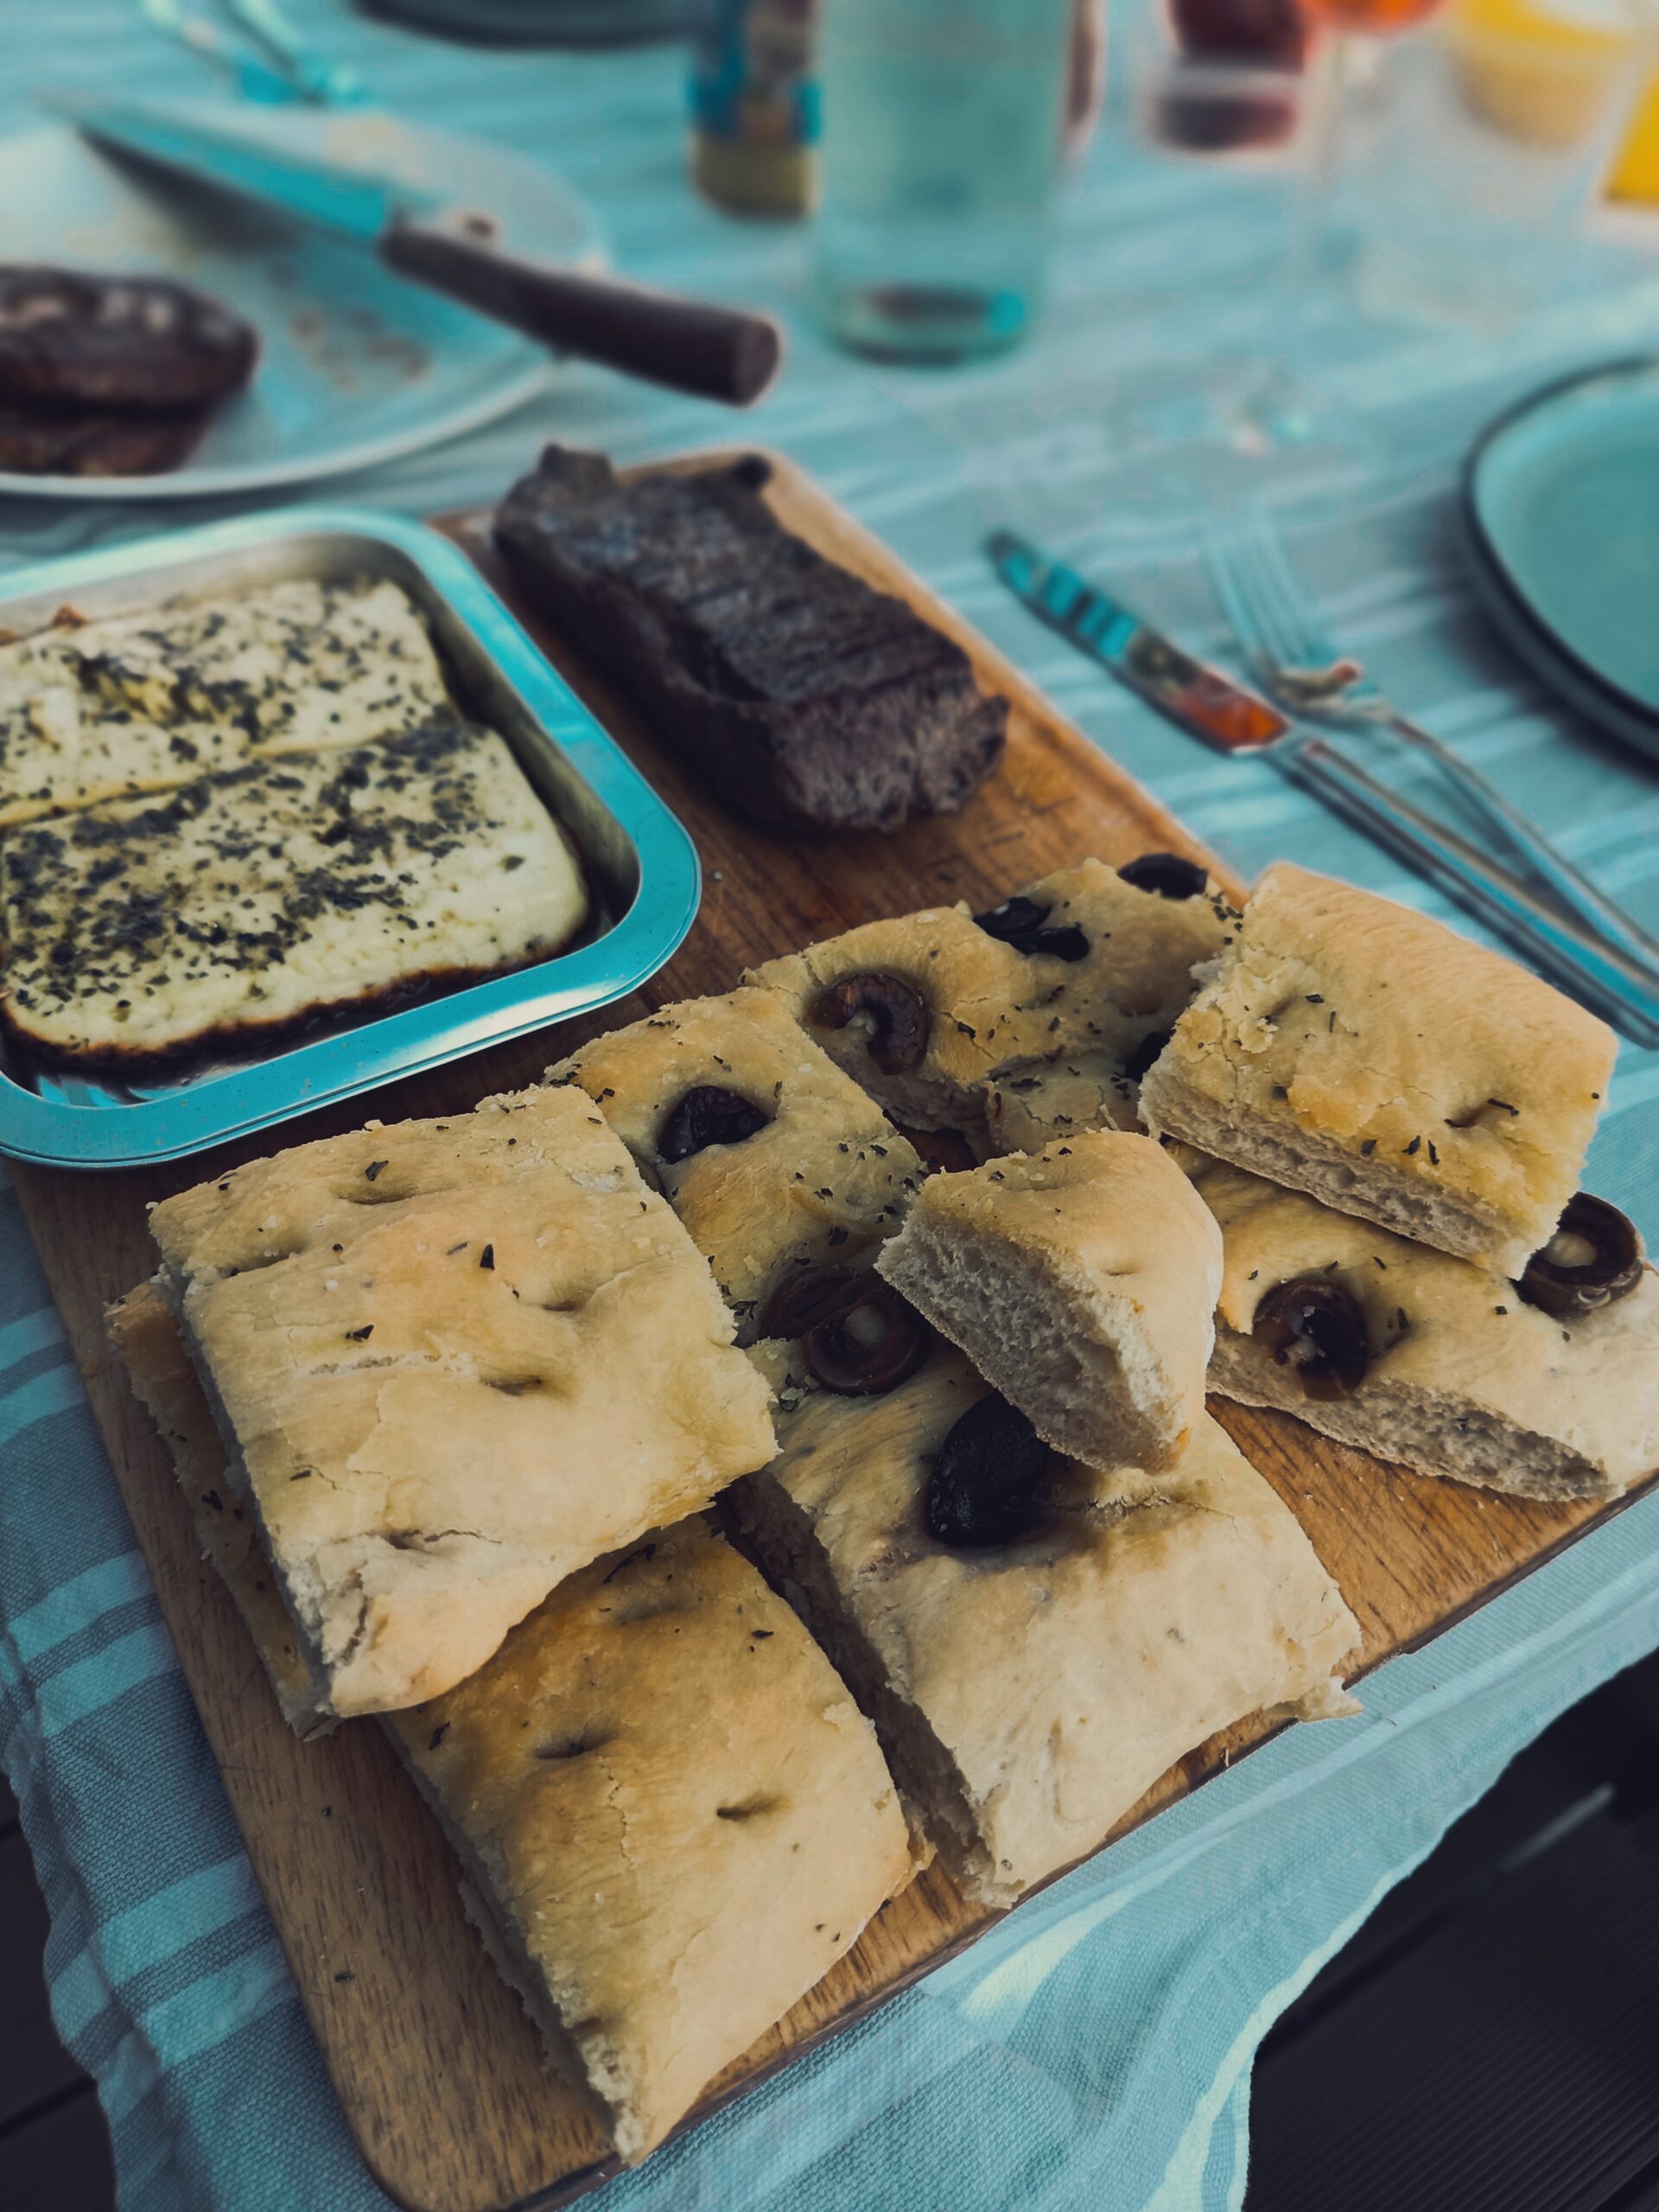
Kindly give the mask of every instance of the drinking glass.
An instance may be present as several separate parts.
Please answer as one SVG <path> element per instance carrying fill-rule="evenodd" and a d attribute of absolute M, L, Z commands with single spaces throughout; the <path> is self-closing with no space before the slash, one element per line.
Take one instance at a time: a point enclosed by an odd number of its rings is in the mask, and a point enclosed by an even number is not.
<path fill-rule="evenodd" d="M 1370 216 L 1356 270 L 1357 304 L 1370 315 L 1499 333 L 1553 289 L 1566 270 L 1569 251 L 1614 155 L 1645 76 L 1652 45 L 1637 22 L 1609 8 L 1599 15 L 1570 0 L 1573 13 L 1555 13 L 1548 0 L 1452 0 L 1433 35 L 1399 54 L 1360 123 L 1348 181 Z"/>
<path fill-rule="evenodd" d="M 1072 0 L 831 0 L 823 9 L 820 50 L 822 203 L 815 238 L 813 286 L 817 309 L 833 335 L 852 348 L 882 357 L 949 362 L 1004 349 L 1022 338 L 1039 308 L 1050 204 L 1058 173 Z"/>
<path fill-rule="evenodd" d="M 1261 261 L 1217 288 L 1185 276 L 1165 310 L 1171 332 L 1154 367 L 1116 380 L 1107 421 L 1115 461 L 1113 505 L 1135 533 L 1185 530 L 1189 515 L 1208 522 L 1246 499 L 1334 489 L 1370 460 L 1364 432 L 1333 406 L 1309 365 L 1317 350 L 1310 328 L 1318 302 L 1320 253 L 1331 199 L 1332 103 L 1337 88 L 1321 52 L 1310 49 L 1293 6 L 1278 12 L 1291 32 L 1278 35 L 1274 16 L 1228 48 L 1230 0 L 1180 0 L 1151 10 L 1117 42 L 1128 111 L 1139 137 L 1164 154 L 1255 176 L 1250 191 L 1261 239 Z"/>

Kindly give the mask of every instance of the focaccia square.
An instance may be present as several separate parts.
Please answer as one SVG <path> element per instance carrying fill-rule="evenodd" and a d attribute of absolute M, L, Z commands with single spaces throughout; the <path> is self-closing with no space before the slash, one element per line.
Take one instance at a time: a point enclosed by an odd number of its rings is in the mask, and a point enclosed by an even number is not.
<path fill-rule="evenodd" d="M 645 1020 L 598 1039 L 549 1071 L 548 1081 L 576 1083 L 594 1099 L 645 1173 L 660 1188 L 711 1265 L 719 1287 L 739 1316 L 741 1340 L 754 1335 L 759 1313 L 781 1281 L 812 1264 L 857 1265 L 896 1230 L 922 1173 L 915 1153 L 868 1095 L 802 1032 L 774 994 L 743 988 L 727 995 L 670 1004 Z"/>
<path fill-rule="evenodd" d="M 1530 973 L 1395 902 L 1281 863 L 1265 873 L 1246 907 L 1243 930 L 1143 1081 L 1141 1109 L 1148 1127 L 1412 1238 L 1517 1274 L 1549 1238 L 1575 1189 L 1613 1064 L 1617 1041 L 1606 1026 Z"/>
<path fill-rule="evenodd" d="M 849 1948 L 871 1915 L 912 1872 L 905 1820 L 873 1732 L 793 1612 L 696 1517 L 600 1560 L 560 1586 L 463 1687 L 386 1722 L 462 1861 L 464 1898 L 495 1963 L 522 1997 L 558 2069 L 589 2084 L 613 2114 L 621 2154 L 638 2158 L 671 2126 L 708 2078 L 761 2034 Z M 308 1678 L 245 1515 L 232 1503 L 223 1445 L 167 1302 L 147 1283 L 111 1312 L 111 1332 L 138 1393 L 168 1441 L 207 1556 L 226 1581 L 294 1726 L 306 1719 Z"/>
<path fill-rule="evenodd" d="M 1539 1309 L 1500 1271 L 1414 1243 L 1218 1162 L 1201 1170 L 1196 1186 L 1223 1229 L 1225 1265 L 1211 1389 L 1246 1403 L 1279 1407 L 1337 1440 L 1425 1472 L 1533 1497 L 1614 1497 L 1659 1467 L 1659 1275 L 1643 1265 L 1627 1293 L 1603 1305 L 1555 1314 Z M 1311 1287 L 1314 1299 L 1303 1317 L 1282 1319 L 1297 1285 Z"/>
<path fill-rule="evenodd" d="M 1157 878 L 1174 887 L 1160 892 L 1133 880 L 1140 863 L 1121 872 L 1094 858 L 1049 875 L 977 917 L 961 906 L 865 925 L 754 970 L 746 980 L 778 992 L 810 1036 L 900 1122 L 920 1129 L 959 1128 L 979 1150 L 989 1149 L 986 1116 L 994 1085 L 1077 1053 L 1103 1054 L 1131 1103 L 1135 1071 L 1156 1049 L 1197 988 L 1193 969 L 1213 959 L 1237 925 L 1237 916 L 1201 868 L 1165 855 L 1144 857 L 1172 865 Z"/>
<path fill-rule="evenodd" d="M 229 1451 L 236 1504 L 251 1506 L 316 1688 L 317 1709 L 340 1715 L 411 1705 L 464 1679 L 552 1586 L 601 1554 L 703 1505 L 733 1478 L 765 1462 L 772 1447 L 766 1384 L 731 1344 L 733 1324 L 694 1245 L 582 1093 L 557 1088 L 487 1102 L 473 1115 L 370 1128 L 260 1160 L 162 1204 L 150 1217 L 168 1293 Z"/>
<path fill-rule="evenodd" d="M 467 1902 L 494 1959 L 544 2032 L 556 2063 L 570 2057 L 612 2116 L 619 2154 L 632 2164 L 658 2143 L 710 2081 L 820 1980 L 910 1872 L 906 1821 L 872 1729 L 791 1611 L 746 1560 L 691 1520 L 568 1580 L 516 1630 L 482 1671 L 442 1699 L 388 1723 L 462 1862 Z"/>
<path fill-rule="evenodd" d="M 1163 1477 L 1052 1463 L 1033 1526 L 1012 1540 L 956 1549 L 929 1532 L 926 1497 L 948 1437 L 989 1390 L 959 1352 L 942 1350 L 887 1396 L 862 1401 L 801 1390 L 785 1348 L 768 1345 L 785 1407 L 779 1459 L 734 1494 L 770 1577 L 785 1588 L 874 1721 L 901 1790 L 921 1811 L 943 1859 L 970 1899 L 1001 1907 L 1094 1849 L 1173 1762 L 1218 1730 L 1261 1708 L 1316 1717 L 1352 1709 L 1333 1676 L 1360 1637 L 1357 1624 L 1295 1519 L 1206 1415 L 1179 1465 Z"/>
<path fill-rule="evenodd" d="M 0 924 L 6 957 L 0 976 L 0 1018 L 16 1041 L 52 1062 L 122 1071 L 216 1046 L 233 1047 L 283 1033 L 310 1020 L 510 970 L 553 953 L 580 927 L 588 904 L 581 871 L 563 836 L 498 734 L 453 721 L 380 745 L 302 756 L 201 779 L 157 798 L 116 801 L 14 829 L 0 841 Z"/>
<path fill-rule="evenodd" d="M 426 725 L 455 711 L 429 636 L 407 594 L 388 580 L 296 580 L 35 633 L 0 647 L 0 826 L 112 798 L 168 788 L 202 774 L 236 769 L 269 753 L 353 746 Z"/>
<path fill-rule="evenodd" d="M 1182 1172 L 1148 1136 L 1122 1132 L 1085 1131 L 1034 1156 L 1012 1155 L 964 1173 L 933 1175 L 921 1186 L 899 1236 L 877 1255 L 877 1269 L 1029 1420 L 1045 1441 L 1093 1465 L 1165 1469 L 1179 1458 L 1204 1414 L 1205 1374 L 1214 1343 L 1213 1314 L 1221 1280 L 1222 1247 L 1214 1219 Z"/>

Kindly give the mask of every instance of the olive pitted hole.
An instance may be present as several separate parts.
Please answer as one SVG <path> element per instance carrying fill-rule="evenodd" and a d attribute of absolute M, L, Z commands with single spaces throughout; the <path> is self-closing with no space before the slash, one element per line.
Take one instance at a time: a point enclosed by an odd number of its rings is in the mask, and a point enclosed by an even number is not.
<path fill-rule="evenodd" d="M 898 1293 L 870 1268 L 852 1268 L 825 1265 L 805 1269 L 785 1281 L 767 1300 L 759 1324 L 761 1337 L 798 1338 L 809 1374 L 834 1394 L 857 1396 L 885 1394 L 913 1374 L 925 1360 L 931 1338 L 927 1325 Z"/>
<path fill-rule="evenodd" d="M 1125 1059 L 1122 1071 L 1126 1079 L 1138 1083 L 1143 1079 L 1172 1040 L 1173 1030 L 1154 1031 L 1143 1038 Z"/>
<path fill-rule="evenodd" d="M 1205 870 L 1185 857 L 1166 852 L 1153 852 L 1140 855 L 1117 870 L 1121 878 L 1135 887 L 1176 901 L 1203 894 L 1208 887 Z"/>
<path fill-rule="evenodd" d="M 698 1085 L 687 1089 L 670 1110 L 658 1135 L 657 1152 L 664 1163 L 679 1164 L 713 1144 L 733 1144 L 742 1141 L 768 1124 L 769 1116 L 742 1095 L 717 1086 Z"/>
<path fill-rule="evenodd" d="M 565 1762 L 581 1758 L 603 1748 L 613 1740 L 613 1731 L 601 1725 L 592 1725 L 569 1737 L 554 1739 L 534 1749 L 533 1756 L 538 1759 L 553 1762 Z"/>
<path fill-rule="evenodd" d="M 1089 953 L 1089 938 L 1079 926 L 1069 924 L 1052 927 L 1046 926 L 1051 909 L 1024 896 L 1016 896 L 973 918 L 977 928 L 1025 955 L 1046 954 L 1071 963 L 1082 959 Z"/>
<path fill-rule="evenodd" d="M 1643 1274 L 1643 1249 L 1636 1229 L 1628 1217 L 1607 1202 L 1580 1192 L 1569 1202 L 1550 1241 L 1530 1258 L 1517 1287 L 1524 1300 L 1554 1316 L 1567 1317 L 1592 1312 L 1618 1300 L 1636 1287 Z"/>
<path fill-rule="evenodd" d="M 1369 1337 L 1363 1309 L 1349 1292 L 1326 1279 L 1299 1279 L 1280 1285 L 1260 1302 L 1253 1319 L 1253 1334 L 1281 1366 L 1291 1366 L 1306 1398 L 1325 1401 L 1348 1397 L 1360 1386 L 1370 1362 Z"/>
<path fill-rule="evenodd" d="M 812 1020 L 820 1026 L 841 1030 L 859 1016 L 865 1016 L 870 1024 L 868 1049 L 873 1064 L 884 1074 L 902 1074 L 918 1066 L 925 1052 L 931 1027 L 930 1013 L 917 991 L 896 976 L 880 971 L 857 971 L 823 989 L 812 1008 Z"/>
<path fill-rule="evenodd" d="M 1043 1489 L 1052 1455 L 1025 1415 L 993 1393 L 976 1402 L 949 1431 L 938 1452 L 925 1497 L 925 1513 L 928 1531 L 937 1541 L 956 1549 L 985 1548 L 1011 1543 L 1029 1532 L 1040 1516 Z"/>

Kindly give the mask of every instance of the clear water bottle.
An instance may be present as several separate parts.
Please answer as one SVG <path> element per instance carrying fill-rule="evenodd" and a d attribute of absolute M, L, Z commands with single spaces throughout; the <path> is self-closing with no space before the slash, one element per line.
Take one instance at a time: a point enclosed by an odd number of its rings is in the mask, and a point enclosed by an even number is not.
<path fill-rule="evenodd" d="M 821 19 L 822 202 L 815 248 L 814 287 L 819 311 L 836 338 L 858 351 L 914 360 L 955 360 L 1007 347 L 1023 336 L 1039 307 L 1048 215 L 1058 162 L 1072 0 L 825 0 Z"/>

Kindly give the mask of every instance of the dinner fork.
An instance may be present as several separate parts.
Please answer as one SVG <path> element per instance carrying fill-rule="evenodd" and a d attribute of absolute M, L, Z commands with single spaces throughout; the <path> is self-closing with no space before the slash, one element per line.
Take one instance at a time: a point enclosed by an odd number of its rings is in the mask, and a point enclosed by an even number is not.
<path fill-rule="evenodd" d="M 1292 569 L 1277 535 L 1259 518 L 1252 528 L 1229 537 L 1212 536 L 1206 541 L 1206 559 L 1213 585 L 1252 674 L 1263 690 L 1289 715 L 1341 732 L 1386 730 L 1430 759 L 1522 862 L 1531 868 L 1563 906 L 1653 976 L 1659 977 L 1659 941 L 1634 922 L 1592 884 L 1538 826 L 1444 742 L 1401 713 L 1357 659 L 1339 654 Z"/>

